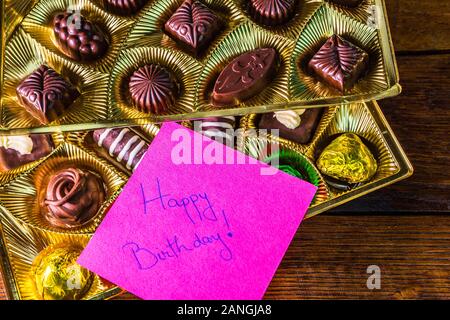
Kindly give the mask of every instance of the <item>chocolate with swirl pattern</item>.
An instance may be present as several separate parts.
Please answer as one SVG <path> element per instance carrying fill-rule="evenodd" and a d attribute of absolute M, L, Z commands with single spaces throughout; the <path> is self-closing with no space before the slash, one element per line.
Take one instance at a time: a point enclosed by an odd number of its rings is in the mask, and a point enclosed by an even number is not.
<path fill-rule="evenodd" d="M 75 168 L 67 168 L 59 171 L 50 177 L 46 191 L 45 199 L 43 204 L 46 208 L 44 216 L 50 224 L 56 227 L 68 228 L 77 227 L 88 221 L 96 215 L 102 204 L 105 199 L 105 190 L 101 178 L 92 172 Z"/>
<path fill-rule="evenodd" d="M 168 35 L 172 38 L 182 47 L 193 54 L 198 55 L 208 45 L 221 29 L 222 23 L 221 19 L 210 9 L 199 1 L 195 0 L 185 0 L 165 24 L 164 28 Z"/>
<path fill-rule="evenodd" d="M 73 86 L 54 70 L 44 65 L 42 65 L 22 81 L 16 89 L 17 96 L 20 102 L 30 114 L 42 124 L 47 124 L 55 120 L 64 113 L 65 110 L 77 99 L 80 94 Z"/>
<path fill-rule="evenodd" d="M 259 23 L 269 26 L 276 26 L 284 23 L 288 21 L 293 16 L 295 12 L 296 0 L 250 0 L 249 7 L 249 11 L 254 20 Z"/>
<path fill-rule="evenodd" d="M 140 68 L 131 75 L 129 82 L 129 91 L 135 107 L 140 111 L 148 113 L 159 114 L 166 112 L 175 104 L 177 91 L 177 87 L 175 82 L 170 73 L 164 68 L 156 64 L 149 64 Z"/>
<path fill-rule="evenodd" d="M 313 57 L 309 62 L 308 66 L 320 79 L 342 92 L 350 90 L 366 70 L 368 66 L 369 56 L 364 50 L 337 35 L 332 35 Z"/>

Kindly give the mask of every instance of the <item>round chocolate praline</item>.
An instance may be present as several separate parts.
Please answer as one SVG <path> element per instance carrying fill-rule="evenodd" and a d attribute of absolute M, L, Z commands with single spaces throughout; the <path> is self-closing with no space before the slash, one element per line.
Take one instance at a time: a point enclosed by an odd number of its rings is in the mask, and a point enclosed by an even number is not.
<path fill-rule="evenodd" d="M 78 245 L 68 244 L 60 244 L 48 247 L 39 253 L 33 262 L 31 270 L 31 276 L 33 280 L 35 293 L 38 299 L 47 300 L 77 300 L 83 298 L 92 285 L 94 277 L 93 273 L 77 264 L 76 262 L 82 250 Z"/>
<path fill-rule="evenodd" d="M 73 168 L 67 168 L 59 171 L 50 177 L 47 187 L 44 202 L 46 210 L 44 216 L 50 224 L 56 227 L 64 227 L 68 228 L 80 226 L 96 215 L 102 204 L 105 199 L 105 191 L 102 180 L 95 174 L 89 171 Z"/>
<path fill-rule="evenodd" d="M 276 26 L 284 23 L 291 19 L 295 12 L 296 0 L 250 0 L 249 5 L 249 11 L 251 15 L 255 21 L 264 25 L 271 26 Z"/>
<path fill-rule="evenodd" d="M 135 107 L 140 111 L 148 113 L 159 114 L 166 112 L 175 105 L 177 88 L 174 80 L 169 72 L 164 68 L 157 64 L 149 64 L 140 68 L 131 75 L 129 82 L 129 92 Z"/>

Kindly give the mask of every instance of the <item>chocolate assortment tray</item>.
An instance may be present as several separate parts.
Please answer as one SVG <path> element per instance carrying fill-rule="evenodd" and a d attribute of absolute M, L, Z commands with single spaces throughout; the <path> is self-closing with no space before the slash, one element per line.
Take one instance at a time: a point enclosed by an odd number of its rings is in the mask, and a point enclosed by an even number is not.
<path fill-rule="evenodd" d="M 48 135 L 4 136 L 10 148 L 16 150 L 21 148 L 31 150 L 26 159 L 22 159 L 19 150 L 14 156 L 20 160 L 15 165 L 5 160 L 0 177 L 0 254 L 3 278 L 9 299 L 106 299 L 123 291 L 75 264 L 76 257 L 88 241 L 145 153 L 159 129 L 158 125 L 150 124 L 135 127 L 100 129 Z M 251 114 L 238 118 L 233 116 L 213 117 L 196 122 L 184 121 L 183 125 L 200 131 L 203 135 L 225 143 L 236 140 L 235 147 L 253 157 L 267 162 L 276 157 L 279 161 L 270 163 L 285 172 L 316 185 L 319 189 L 307 213 L 307 218 L 405 178 L 412 174 L 412 167 L 376 102 L 341 105 L 317 109 L 293 110 L 262 114 Z M 279 136 L 262 133 L 266 127 L 279 128 Z M 239 129 L 233 136 L 227 129 Z M 0 154 L 0 159 L 6 159 L 12 155 Z"/>
<path fill-rule="evenodd" d="M 165 121 L 198 119 L 213 116 L 231 116 L 299 108 L 309 108 L 380 99 L 395 95 L 401 91 L 384 4 L 383 0 L 248 0 L 141 0 L 137 1 L 89 0 L 6 0 L 1 2 L 1 18 L 2 30 L 0 74 L 1 103 L 0 128 L 5 134 L 38 133 L 94 129 L 102 127 L 140 125 Z"/>

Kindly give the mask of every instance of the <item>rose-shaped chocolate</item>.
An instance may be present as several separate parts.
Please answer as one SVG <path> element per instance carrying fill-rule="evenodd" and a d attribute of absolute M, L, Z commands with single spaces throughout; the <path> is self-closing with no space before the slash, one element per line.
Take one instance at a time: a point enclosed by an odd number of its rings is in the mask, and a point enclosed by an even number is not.
<path fill-rule="evenodd" d="M 47 188 L 44 203 L 47 209 L 44 217 L 53 225 L 59 227 L 75 227 L 80 225 L 91 219 L 97 212 L 105 198 L 105 190 L 101 180 L 95 173 L 74 168 L 68 168 L 56 172 L 50 179 Z"/>

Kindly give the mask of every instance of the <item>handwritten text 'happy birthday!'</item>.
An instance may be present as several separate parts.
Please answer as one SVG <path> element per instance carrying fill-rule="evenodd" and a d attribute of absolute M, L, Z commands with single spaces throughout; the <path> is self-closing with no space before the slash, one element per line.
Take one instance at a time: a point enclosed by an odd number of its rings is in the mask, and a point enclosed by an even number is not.
<path fill-rule="evenodd" d="M 148 191 L 143 183 L 140 184 L 142 199 L 143 215 L 149 215 L 152 213 L 159 212 L 181 214 L 186 222 L 194 226 L 199 226 L 203 224 L 214 224 L 218 227 L 226 231 L 224 233 L 216 232 L 207 235 L 201 234 L 199 231 L 193 232 L 191 239 L 180 239 L 178 235 L 168 236 L 163 243 L 152 249 L 133 241 L 129 242 L 122 246 L 125 253 L 130 254 L 135 261 L 139 270 L 149 270 L 161 263 L 179 258 L 182 256 L 196 252 L 203 248 L 211 247 L 215 247 L 221 259 L 229 261 L 233 258 L 232 251 L 227 243 L 228 239 L 233 237 L 225 210 L 218 210 L 214 208 L 210 198 L 206 192 L 194 193 L 178 198 L 174 197 L 164 189 L 159 178 L 156 178 L 156 194 L 153 190 L 153 196 L 150 196 Z"/>

